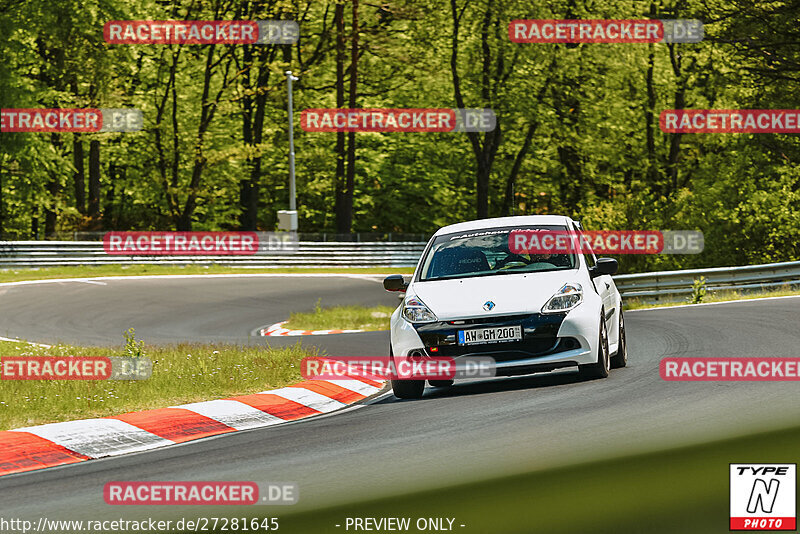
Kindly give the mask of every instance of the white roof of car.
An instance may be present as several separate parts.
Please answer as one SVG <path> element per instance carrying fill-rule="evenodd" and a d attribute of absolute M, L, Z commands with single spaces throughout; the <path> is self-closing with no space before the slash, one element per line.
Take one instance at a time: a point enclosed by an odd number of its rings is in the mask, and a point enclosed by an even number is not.
<path fill-rule="evenodd" d="M 568 217 L 556 215 L 529 215 L 525 216 L 518 216 L 482 219 L 458 223 L 440 228 L 434 235 L 440 235 L 473 230 L 481 230 L 520 225 L 520 226 L 535 225 L 567 225 L 573 220 Z"/>

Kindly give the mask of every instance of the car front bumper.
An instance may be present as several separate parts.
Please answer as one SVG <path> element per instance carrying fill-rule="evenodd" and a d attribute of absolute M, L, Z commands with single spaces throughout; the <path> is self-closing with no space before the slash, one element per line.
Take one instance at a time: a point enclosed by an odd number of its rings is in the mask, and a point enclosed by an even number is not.
<path fill-rule="evenodd" d="M 491 357 L 494 361 L 494 368 L 497 375 L 502 376 L 551 371 L 555 369 L 593 363 L 597 360 L 591 340 L 597 335 L 599 324 L 587 320 L 587 309 L 580 310 L 581 306 L 568 313 L 554 314 L 533 313 L 499 317 L 487 317 L 420 324 L 407 323 L 397 311 L 392 320 L 392 345 L 395 356 L 453 357 L 458 369 L 460 361 L 472 357 Z M 521 341 L 467 345 L 458 345 L 458 331 L 476 328 L 510 326 L 522 326 L 522 337 Z"/>

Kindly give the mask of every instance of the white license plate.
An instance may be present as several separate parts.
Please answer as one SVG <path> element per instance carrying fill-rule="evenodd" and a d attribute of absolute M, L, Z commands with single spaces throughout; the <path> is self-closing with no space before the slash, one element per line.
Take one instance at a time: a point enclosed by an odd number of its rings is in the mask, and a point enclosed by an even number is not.
<path fill-rule="evenodd" d="M 466 345 L 492 343 L 509 342 L 522 340 L 522 333 L 520 324 L 515 326 L 508 326 L 472 329 L 458 331 L 458 343 L 461 345 Z"/>

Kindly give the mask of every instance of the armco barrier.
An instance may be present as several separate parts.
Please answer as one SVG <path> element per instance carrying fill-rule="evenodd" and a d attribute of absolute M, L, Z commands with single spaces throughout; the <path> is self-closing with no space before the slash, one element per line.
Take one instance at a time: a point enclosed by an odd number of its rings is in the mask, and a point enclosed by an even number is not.
<path fill-rule="evenodd" d="M 765 289 L 786 286 L 795 286 L 800 284 L 800 261 L 757 265 L 656 272 L 619 275 L 613 278 L 623 297 L 635 297 L 644 300 L 673 300 L 691 293 L 694 280 L 704 277 L 707 291 Z"/>
<path fill-rule="evenodd" d="M 192 265 L 208 265 L 213 264 L 246 268 L 325 267 L 414 267 L 425 245 L 421 242 L 300 242 L 297 251 L 248 256 L 135 256 L 109 255 L 104 251 L 102 241 L 8 241 L 0 246 L 0 268 L 19 267 L 49 267 L 79 265 L 142 264 Z"/>

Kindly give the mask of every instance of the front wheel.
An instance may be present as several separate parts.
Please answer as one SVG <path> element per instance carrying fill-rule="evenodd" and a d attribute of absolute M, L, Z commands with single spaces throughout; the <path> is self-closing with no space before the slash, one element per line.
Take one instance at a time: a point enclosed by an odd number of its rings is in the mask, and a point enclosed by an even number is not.
<path fill-rule="evenodd" d="M 618 351 L 611 359 L 611 368 L 622 368 L 626 366 L 628 358 L 626 336 L 622 312 L 620 309 L 619 324 L 619 334 Z"/>
<path fill-rule="evenodd" d="M 425 387 L 425 380 L 391 380 L 391 382 L 393 393 L 397 398 L 404 399 L 418 399 L 422 397 Z M 390 344 L 390 358 L 393 358 L 393 350 Z"/>
<path fill-rule="evenodd" d="M 599 334 L 598 351 L 597 362 L 592 364 L 582 365 L 579 366 L 579 373 L 582 379 L 595 379 L 608 377 L 610 369 L 610 361 L 608 343 L 608 339 L 606 331 L 604 313 L 601 311 L 601 316 Z"/>

